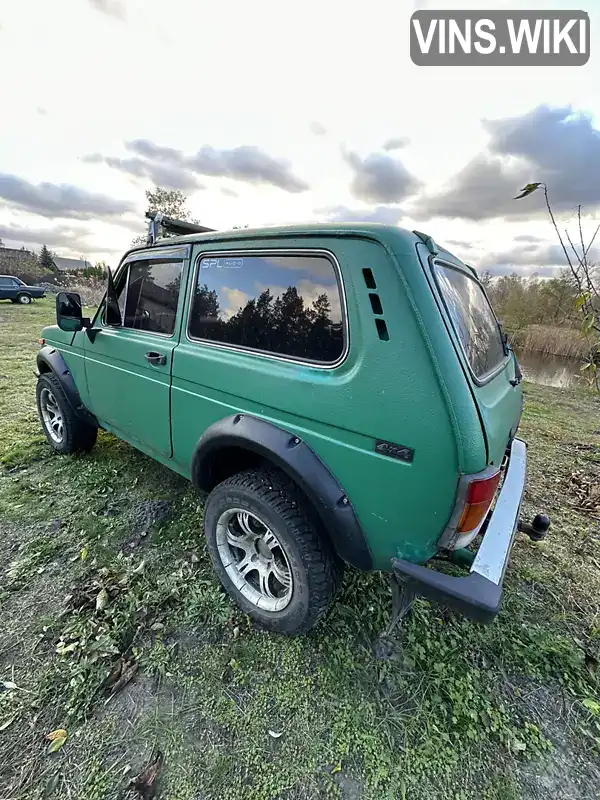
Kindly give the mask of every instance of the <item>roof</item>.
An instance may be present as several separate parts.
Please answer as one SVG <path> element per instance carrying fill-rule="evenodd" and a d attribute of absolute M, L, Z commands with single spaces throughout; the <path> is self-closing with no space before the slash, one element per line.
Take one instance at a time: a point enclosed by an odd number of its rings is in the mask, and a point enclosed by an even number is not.
<path fill-rule="evenodd" d="M 58 270 L 72 272 L 82 270 L 91 267 L 91 263 L 83 259 L 76 259 L 53 256 L 53 261 Z"/>
<path fill-rule="evenodd" d="M 173 236 L 158 240 L 150 249 L 158 247 L 207 242 L 232 242 L 250 239 L 276 239 L 280 237 L 294 237 L 324 236 L 341 237 L 353 235 L 367 237 L 376 240 L 398 252 L 410 250 L 413 254 L 416 243 L 423 243 L 422 235 L 397 226 L 370 222 L 353 222 L 351 223 L 309 223 L 280 226 L 271 226 L 225 230 L 203 233 L 195 233 L 179 236 Z M 460 265 L 462 262 L 436 241 L 435 244 L 441 256 Z M 140 245 L 129 250 L 125 255 L 136 250 L 147 249 L 148 245 Z"/>
<path fill-rule="evenodd" d="M 0 256 L 5 253 L 16 253 L 23 254 L 35 257 L 33 252 L 28 250 L 24 248 L 11 248 L 3 246 L 0 246 Z"/>
<path fill-rule="evenodd" d="M 198 242 L 222 241 L 226 242 L 241 241 L 248 239 L 275 239 L 279 237 L 332 236 L 360 235 L 384 241 L 395 241 L 397 245 L 402 242 L 407 246 L 413 247 L 415 242 L 420 241 L 413 232 L 396 226 L 377 223 L 354 223 L 310 223 L 279 226 L 271 226 L 225 230 L 203 233 L 195 233 L 179 236 L 173 236 L 158 240 L 152 247 L 170 246 Z M 146 245 L 140 245 L 127 251 L 146 249 Z"/>

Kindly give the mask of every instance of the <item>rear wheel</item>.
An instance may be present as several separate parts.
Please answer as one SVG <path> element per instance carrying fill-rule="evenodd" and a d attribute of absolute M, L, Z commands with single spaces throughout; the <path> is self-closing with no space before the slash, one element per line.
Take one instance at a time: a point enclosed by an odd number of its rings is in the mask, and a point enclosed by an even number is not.
<path fill-rule="evenodd" d="M 205 532 L 212 563 L 225 589 L 242 610 L 264 627 L 276 632 L 292 635 L 304 633 L 313 628 L 329 609 L 341 580 L 343 566 L 327 540 L 321 535 L 307 500 L 284 474 L 274 470 L 249 470 L 237 474 L 219 484 L 210 494 L 205 507 Z"/>
<path fill-rule="evenodd" d="M 63 454 L 69 454 L 79 451 L 89 451 L 96 442 L 97 434 L 97 428 L 85 423 L 76 416 L 67 399 L 58 378 L 53 373 L 43 373 L 38 379 L 36 394 L 39 417 L 47 439 L 56 452 Z"/>
<path fill-rule="evenodd" d="M 21 293 L 16 297 L 16 302 L 20 304 L 29 304 L 33 301 L 30 295 L 25 293 Z"/>

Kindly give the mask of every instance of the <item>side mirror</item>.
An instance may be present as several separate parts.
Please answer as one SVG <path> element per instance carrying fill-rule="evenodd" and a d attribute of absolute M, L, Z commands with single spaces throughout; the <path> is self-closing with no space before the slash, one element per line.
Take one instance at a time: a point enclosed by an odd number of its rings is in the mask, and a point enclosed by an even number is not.
<path fill-rule="evenodd" d="M 81 330 L 90 326 L 90 319 L 82 316 L 82 305 L 80 295 L 72 292 L 58 292 L 56 299 L 56 317 L 59 328 L 65 331 L 72 332 L 76 332 Z"/>

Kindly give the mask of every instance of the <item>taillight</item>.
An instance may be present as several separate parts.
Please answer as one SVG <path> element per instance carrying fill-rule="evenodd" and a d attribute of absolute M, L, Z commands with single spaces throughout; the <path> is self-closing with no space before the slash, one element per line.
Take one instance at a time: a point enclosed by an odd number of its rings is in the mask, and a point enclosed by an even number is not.
<path fill-rule="evenodd" d="M 501 477 L 501 472 L 499 471 L 488 478 L 480 479 L 475 479 L 470 482 L 468 487 L 465 507 L 458 528 L 458 534 L 464 534 L 476 530 L 485 518 L 495 496 Z"/>
<path fill-rule="evenodd" d="M 45 345 L 45 340 L 44 338 L 40 338 L 39 340 L 39 344 L 41 345 Z"/>

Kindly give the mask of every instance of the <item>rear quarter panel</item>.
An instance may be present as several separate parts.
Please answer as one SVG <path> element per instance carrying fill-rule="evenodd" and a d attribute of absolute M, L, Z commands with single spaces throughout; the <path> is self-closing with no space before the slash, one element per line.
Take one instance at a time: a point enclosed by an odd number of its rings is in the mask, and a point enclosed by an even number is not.
<path fill-rule="evenodd" d="M 428 313 L 432 330 L 435 316 L 437 320 L 436 327 L 441 331 L 435 346 L 443 354 L 440 359 L 448 387 L 458 410 L 463 459 L 466 473 L 482 470 L 488 465 L 499 466 L 502 462 L 510 436 L 516 432 L 520 419 L 522 407 L 522 386 L 512 386 L 510 381 L 515 379 L 516 370 L 514 358 L 507 356 L 496 373 L 483 381 L 475 380 L 455 330 L 440 297 L 436 304 L 438 309 L 437 314 L 433 310 Z M 434 294 L 438 294 L 429 263 L 429 254 L 423 245 L 417 245 L 421 263 L 431 287 L 429 303 L 434 302 Z M 448 251 L 440 251 L 440 259 L 465 271 L 465 266 Z M 486 450 L 482 451 L 479 441 L 486 443 Z M 476 408 L 477 416 L 472 413 Z M 441 325 L 444 317 L 447 321 Z"/>
<path fill-rule="evenodd" d="M 188 279 L 182 336 L 173 358 L 172 425 L 174 456 L 180 470 L 188 475 L 198 440 L 206 428 L 222 418 L 238 412 L 259 416 L 301 436 L 316 452 L 346 490 L 366 533 L 376 569 L 389 569 L 394 554 L 419 563 L 433 555 L 439 537 L 451 513 L 458 479 L 459 461 L 453 424 L 441 383 L 415 314 L 415 303 L 399 276 L 394 254 L 382 242 L 355 236 L 321 236 L 238 241 L 231 248 L 215 242 L 195 246 L 192 266 L 199 255 L 223 250 L 316 248 L 331 251 L 341 266 L 345 288 L 350 334 L 348 357 L 339 367 L 328 369 L 263 357 L 256 354 L 189 341 L 185 335 L 195 268 Z M 390 341 L 380 340 L 362 271 L 366 266 L 373 271 Z M 374 452 L 377 438 L 414 449 L 414 460 L 409 464 Z M 399 256 L 416 260 L 414 246 Z"/>

